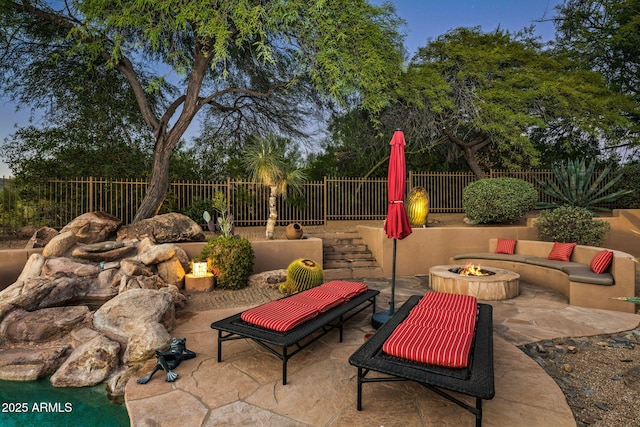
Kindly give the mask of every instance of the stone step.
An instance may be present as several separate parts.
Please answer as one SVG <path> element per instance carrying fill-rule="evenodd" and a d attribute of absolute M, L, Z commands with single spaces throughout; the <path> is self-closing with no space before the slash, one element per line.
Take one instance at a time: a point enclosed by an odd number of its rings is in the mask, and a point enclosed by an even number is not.
<path fill-rule="evenodd" d="M 377 264 L 374 259 L 360 260 L 339 259 L 335 260 L 327 260 L 323 262 L 324 268 L 332 269 L 333 268 L 347 268 L 370 267 L 377 267 Z"/>
<path fill-rule="evenodd" d="M 361 267 L 357 268 L 330 268 L 324 270 L 324 281 L 335 280 L 355 279 L 370 278 L 375 278 L 384 277 L 381 267 Z"/>
<path fill-rule="evenodd" d="M 368 247 L 364 244 L 355 245 L 353 244 L 337 244 L 335 245 L 323 245 L 323 251 L 329 253 L 335 252 L 342 253 L 370 253 Z"/>
<path fill-rule="evenodd" d="M 324 252 L 324 261 L 330 260 L 345 259 L 360 259 L 358 260 L 370 259 L 375 261 L 370 251 L 365 252 Z"/>

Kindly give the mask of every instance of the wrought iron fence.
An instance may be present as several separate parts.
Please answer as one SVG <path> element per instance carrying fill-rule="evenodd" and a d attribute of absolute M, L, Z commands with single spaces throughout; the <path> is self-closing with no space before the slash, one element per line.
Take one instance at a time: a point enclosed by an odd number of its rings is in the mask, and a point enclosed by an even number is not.
<path fill-rule="evenodd" d="M 142 180 L 122 180 L 87 177 L 65 180 L 53 180 L 43 183 L 22 183 L 10 178 L 3 178 L 1 182 L 0 207 L 1 234 L 12 234 L 22 227 L 28 225 L 60 228 L 82 213 L 93 211 L 103 211 L 118 217 L 126 224 L 131 223 L 146 191 L 147 182 Z M 382 220 L 386 217 L 386 179 L 376 178 L 349 178 L 325 177 L 322 181 L 306 182 L 302 194 L 292 194 L 285 198 L 277 198 L 278 225 L 298 222 L 304 225 L 317 225 L 332 221 Z M 211 202 L 216 192 L 222 192 L 237 226 L 263 225 L 268 217 L 269 189 L 254 182 L 227 180 L 202 182 L 184 181 L 171 183 L 162 212 L 174 211 L 187 214 L 200 223 L 203 211 L 213 209 Z M 471 173 L 409 172 L 407 183 L 408 191 L 415 186 L 423 186 L 430 194 L 430 212 L 437 213 L 463 212 L 462 199 L 463 189 L 477 178 Z M 541 192 L 537 180 L 547 181 L 556 179 L 551 171 L 543 170 L 513 171 L 491 170 L 487 177 L 516 177 L 531 183 L 538 189 L 541 201 L 550 201 L 549 197 Z"/>

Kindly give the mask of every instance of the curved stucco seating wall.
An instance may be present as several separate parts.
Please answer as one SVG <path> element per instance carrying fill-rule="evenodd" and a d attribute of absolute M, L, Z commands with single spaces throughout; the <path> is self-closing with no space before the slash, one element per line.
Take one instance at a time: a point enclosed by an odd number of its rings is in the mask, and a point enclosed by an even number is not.
<path fill-rule="evenodd" d="M 253 273 L 287 268 L 292 261 L 298 258 L 308 258 L 314 260 L 322 266 L 323 256 L 322 239 L 310 237 L 296 240 L 251 241 L 255 256 Z M 0 290 L 4 289 L 14 283 L 22 271 L 29 257 L 34 253 L 41 253 L 42 249 L 13 249 L 9 250 L 0 250 Z M 190 242 L 177 244 L 184 249 L 190 259 L 194 258 L 199 255 L 206 242 Z"/>
<path fill-rule="evenodd" d="M 486 256 L 481 253 L 459 256 L 455 256 L 450 259 L 451 263 L 461 262 L 479 264 L 485 266 L 501 268 L 517 272 L 523 280 L 553 289 L 563 294 L 571 305 L 634 313 L 637 307 L 633 304 L 612 299 L 614 297 L 635 296 L 635 264 L 633 256 L 621 251 L 614 250 L 614 256 L 608 272 L 613 277 L 614 285 L 603 285 L 573 281 L 568 274 L 561 270 L 527 262 L 520 255 L 535 257 L 545 260 L 553 246 L 553 242 L 518 240 L 515 251 L 515 255 L 506 255 L 505 258 L 514 257 L 514 260 L 490 259 L 495 253 L 497 245 L 497 238 L 489 239 L 488 250 Z M 581 264 L 588 267 L 593 257 L 604 248 L 578 245 L 574 248 L 571 258 L 571 262 Z"/>

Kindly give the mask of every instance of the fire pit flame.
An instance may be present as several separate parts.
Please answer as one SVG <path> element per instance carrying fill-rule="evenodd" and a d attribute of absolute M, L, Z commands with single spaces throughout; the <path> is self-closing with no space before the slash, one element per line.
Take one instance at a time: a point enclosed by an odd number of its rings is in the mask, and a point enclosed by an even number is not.
<path fill-rule="evenodd" d="M 472 264 L 468 264 L 463 268 L 459 268 L 452 272 L 458 273 L 459 275 L 466 276 L 488 276 L 494 274 L 492 271 L 480 269 L 480 265 L 476 266 Z"/>

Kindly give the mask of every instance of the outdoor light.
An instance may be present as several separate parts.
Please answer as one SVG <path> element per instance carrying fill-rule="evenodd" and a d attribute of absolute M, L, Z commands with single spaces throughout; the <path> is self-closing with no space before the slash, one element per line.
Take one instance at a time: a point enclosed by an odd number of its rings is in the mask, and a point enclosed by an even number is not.
<path fill-rule="evenodd" d="M 203 277 L 207 276 L 207 262 L 193 262 L 192 273 L 193 277 Z"/>

